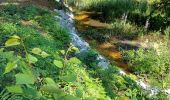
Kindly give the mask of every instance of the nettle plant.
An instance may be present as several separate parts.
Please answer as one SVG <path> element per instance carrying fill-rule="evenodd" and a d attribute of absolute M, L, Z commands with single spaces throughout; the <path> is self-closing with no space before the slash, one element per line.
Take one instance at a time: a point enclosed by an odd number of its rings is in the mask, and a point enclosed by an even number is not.
<path fill-rule="evenodd" d="M 89 77 L 88 74 L 82 66 L 81 61 L 75 57 L 69 55 L 75 52 L 79 52 L 79 50 L 71 44 L 69 48 L 66 50 L 55 51 L 57 53 L 49 54 L 39 48 L 33 48 L 29 51 L 24 44 L 23 39 L 16 35 L 12 35 L 5 43 L 5 47 L 0 49 L 0 58 L 1 66 L 0 70 L 1 74 L 0 84 L 1 82 L 0 89 L 1 90 L 0 97 L 2 99 L 16 99 L 40 99 L 44 100 L 49 99 L 62 100 L 60 99 L 69 100 L 79 100 L 83 99 L 92 100 L 96 98 L 101 98 L 106 99 L 107 97 L 102 86 L 100 81 L 98 79 L 94 79 Z M 46 60 L 49 58 L 53 59 L 52 60 L 51 64 L 57 67 L 56 68 L 56 69 L 51 72 L 55 72 L 59 71 L 60 72 L 54 76 L 56 77 L 51 77 L 51 75 L 47 76 L 43 76 L 37 75 L 35 71 L 39 71 L 40 74 L 40 70 L 36 70 L 35 66 L 37 62 L 38 62 L 40 58 L 42 58 Z M 17 48 L 17 46 L 21 46 L 23 48 L 24 52 L 20 55 L 15 52 L 16 51 L 9 51 L 10 49 L 9 48 L 13 47 Z M 96 93 L 93 92 L 96 91 Z M 49 67 L 51 66 L 46 66 Z"/>

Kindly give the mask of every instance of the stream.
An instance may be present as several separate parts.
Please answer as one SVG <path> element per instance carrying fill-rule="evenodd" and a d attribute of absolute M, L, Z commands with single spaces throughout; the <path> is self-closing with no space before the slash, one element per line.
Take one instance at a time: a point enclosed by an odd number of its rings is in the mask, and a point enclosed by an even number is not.
<path fill-rule="evenodd" d="M 75 19 L 74 19 L 75 17 L 73 13 L 71 12 L 67 12 L 69 11 L 65 12 L 64 10 L 56 10 L 55 8 L 55 10 L 59 15 L 60 16 L 56 16 L 56 19 L 60 21 L 61 26 L 62 26 L 68 30 L 71 36 L 72 40 L 72 44 L 77 47 L 78 47 L 80 51 L 80 56 L 82 53 L 86 53 L 89 50 L 91 49 L 88 43 L 77 34 L 78 32 L 75 26 Z M 138 80 L 135 82 L 145 90 L 150 91 L 150 95 L 154 95 L 158 93 L 159 89 L 155 88 L 152 87 L 145 82 L 142 81 L 142 80 Z M 98 65 L 98 67 L 103 67 L 105 69 L 109 66 L 110 62 L 110 61 L 106 59 L 106 58 L 99 54 L 98 55 L 98 56 L 96 60 L 99 62 Z M 126 71 L 125 71 L 120 68 L 120 75 L 125 75 L 127 74 Z M 115 52 L 113 55 L 113 57 L 117 56 L 120 57 L 120 52 L 116 51 Z M 167 92 L 166 93 L 170 94 L 170 89 L 168 89 L 163 91 Z M 101 45 L 99 46 L 102 46 L 98 48 L 100 48 L 103 46 Z M 108 50 L 104 51 L 107 52 L 108 52 Z M 117 54 L 117 55 L 114 54 L 118 53 Z M 123 65 L 126 66 L 128 65 Z M 103 50 L 102 48 L 101 50 Z"/>

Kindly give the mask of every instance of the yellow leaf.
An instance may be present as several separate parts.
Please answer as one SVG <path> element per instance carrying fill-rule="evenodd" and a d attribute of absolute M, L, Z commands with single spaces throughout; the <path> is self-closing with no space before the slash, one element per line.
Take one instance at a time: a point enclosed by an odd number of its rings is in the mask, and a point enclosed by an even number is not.
<path fill-rule="evenodd" d="M 12 38 L 8 39 L 5 43 L 6 48 L 7 47 L 11 46 L 18 45 L 20 44 L 20 40 L 17 38 Z"/>
<path fill-rule="evenodd" d="M 39 54 L 43 51 L 39 48 L 33 48 L 32 51 L 32 53 L 39 55 L 41 55 Z"/>
<path fill-rule="evenodd" d="M 49 56 L 50 55 L 45 52 L 43 51 L 42 50 L 41 55 L 44 59 L 45 58 Z"/>
<path fill-rule="evenodd" d="M 5 67 L 5 71 L 4 74 L 8 73 L 12 70 L 17 67 L 17 66 L 16 62 L 11 62 L 7 63 L 7 66 Z"/>

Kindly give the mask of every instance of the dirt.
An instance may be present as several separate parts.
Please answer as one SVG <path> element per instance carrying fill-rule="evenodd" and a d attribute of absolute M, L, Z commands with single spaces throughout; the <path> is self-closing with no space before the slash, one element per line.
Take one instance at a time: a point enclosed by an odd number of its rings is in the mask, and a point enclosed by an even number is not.
<path fill-rule="evenodd" d="M 50 0 L 0 0 L 0 5 L 5 5 L 9 3 L 21 5 L 32 4 L 40 6 L 50 8 L 48 9 L 52 9 L 56 8 L 56 5 L 54 1 Z"/>

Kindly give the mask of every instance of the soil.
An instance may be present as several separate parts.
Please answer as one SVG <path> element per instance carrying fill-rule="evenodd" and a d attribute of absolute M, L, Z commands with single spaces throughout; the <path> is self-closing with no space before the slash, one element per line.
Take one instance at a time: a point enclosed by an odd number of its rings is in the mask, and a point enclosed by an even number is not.
<path fill-rule="evenodd" d="M 48 9 L 52 9 L 56 8 L 56 3 L 54 1 L 56 0 L 0 0 L 0 5 L 4 5 L 10 3 L 17 4 L 21 5 L 32 4 L 40 6 L 50 8 Z"/>

